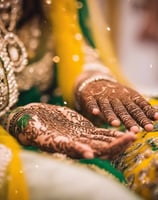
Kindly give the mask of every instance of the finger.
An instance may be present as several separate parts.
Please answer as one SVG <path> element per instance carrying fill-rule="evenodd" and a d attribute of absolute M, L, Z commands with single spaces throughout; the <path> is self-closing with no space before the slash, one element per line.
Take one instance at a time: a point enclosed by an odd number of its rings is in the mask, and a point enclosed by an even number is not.
<path fill-rule="evenodd" d="M 96 140 L 83 138 L 84 137 L 79 138 L 79 141 L 83 143 L 88 144 L 93 150 L 95 156 L 98 157 L 103 157 L 107 159 L 116 156 L 121 153 L 135 140 L 136 136 L 134 133 L 130 132 L 129 133 L 125 133 L 124 135 L 120 137 L 115 139 L 113 142 L 109 142 L 97 141 Z"/>
<path fill-rule="evenodd" d="M 96 140 L 104 141 L 105 142 L 109 143 L 113 141 L 117 138 L 123 136 L 124 134 L 123 132 L 115 131 L 116 130 L 111 130 L 100 128 L 95 128 L 92 132 L 88 133 L 84 134 L 86 133 L 82 133 L 81 136 L 81 137 L 85 137 L 89 139 Z"/>
<path fill-rule="evenodd" d="M 77 141 L 82 143 L 86 144 L 92 148 L 95 156 L 99 157 L 100 156 L 104 153 L 105 149 L 107 149 L 107 145 L 111 142 L 107 142 L 99 140 L 92 139 L 83 137 L 81 137 L 77 139 Z"/>
<path fill-rule="evenodd" d="M 111 100 L 111 102 L 110 102 L 113 109 L 116 114 L 121 120 L 127 129 L 132 130 L 130 131 L 138 132 L 139 130 L 138 126 L 134 119 L 131 116 L 122 103 L 119 99 L 114 99 L 116 100 Z"/>
<path fill-rule="evenodd" d="M 113 137 L 109 137 L 102 135 L 87 135 L 87 138 L 90 139 L 103 141 L 109 143 L 113 141 L 114 141 L 115 138 Z"/>
<path fill-rule="evenodd" d="M 90 134 L 86 136 L 86 137 L 90 139 L 103 141 L 109 143 L 114 141 L 115 140 L 119 137 L 123 136 L 124 134 L 124 133 L 116 131 L 110 131 L 106 131 L 106 132 L 107 136 L 100 134 L 102 135 L 98 134 L 94 134 L 96 135 Z M 110 133 L 107 134 L 107 132 L 108 132 Z"/>
<path fill-rule="evenodd" d="M 73 158 L 85 158 L 89 159 L 94 157 L 94 153 L 92 149 L 88 144 L 84 144 L 78 141 L 76 141 L 64 136 L 58 136 L 54 139 L 55 145 L 55 150 L 60 153 L 65 153 L 69 156 Z"/>
<path fill-rule="evenodd" d="M 124 103 L 127 105 L 125 105 L 127 110 L 131 115 L 137 122 L 140 126 L 144 128 L 145 130 L 150 131 L 154 128 L 152 121 L 149 119 L 147 117 L 141 109 L 136 104 L 132 102 Z"/>
<path fill-rule="evenodd" d="M 82 102 L 84 106 L 88 112 L 93 114 L 96 115 L 100 113 L 100 110 L 97 103 L 95 98 L 92 96 L 84 96 L 82 101 L 84 102 Z"/>
<path fill-rule="evenodd" d="M 141 108 L 149 119 L 154 120 L 158 119 L 158 112 L 156 108 L 152 107 L 150 103 L 143 98 L 143 97 L 138 94 L 136 95 L 132 98 L 135 103 Z"/>
<path fill-rule="evenodd" d="M 125 151 L 135 140 L 136 139 L 136 135 L 134 133 L 130 132 L 125 134 L 123 134 L 125 135 L 119 138 L 113 142 L 109 144 L 108 145 L 106 149 L 104 150 L 104 154 L 102 155 L 101 156 L 102 159 L 109 159 L 111 160 L 115 158 Z"/>
<path fill-rule="evenodd" d="M 98 101 L 99 106 L 103 115 L 105 120 L 110 124 L 113 126 L 118 126 L 120 125 L 120 121 L 117 117 L 113 111 L 113 110 L 110 104 L 108 99 L 106 99 L 100 98 Z"/>
<path fill-rule="evenodd" d="M 116 138 L 121 136 L 125 134 L 124 133 L 119 131 L 102 128 L 95 128 L 95 131 L 93 131 L 93 134 L 98 135 L 102 135 L 110 137 L 112 137 Z"/>

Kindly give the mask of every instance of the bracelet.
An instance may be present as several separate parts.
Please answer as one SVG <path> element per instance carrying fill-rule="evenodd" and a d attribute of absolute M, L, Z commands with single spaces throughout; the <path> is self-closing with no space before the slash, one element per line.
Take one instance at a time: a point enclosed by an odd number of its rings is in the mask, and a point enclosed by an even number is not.
<path fill-rule="evenodd" d="M 80 86 L 79 85 L 78 92 L 81 92 L 89 83 L 94 82 L 101 80 L 105 80 L 113 82 L 117 82 L 116 79 L 115 80 L 112 76 L 108 75 L 96 75 L 98 76 L 94 76 L 88 79 L 86 79 Z"/>

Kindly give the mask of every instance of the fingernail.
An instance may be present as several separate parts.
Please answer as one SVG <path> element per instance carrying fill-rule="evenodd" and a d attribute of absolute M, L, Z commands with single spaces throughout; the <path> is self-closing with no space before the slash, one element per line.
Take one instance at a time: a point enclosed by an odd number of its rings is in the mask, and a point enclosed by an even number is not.
<path fill-rule="evenodd" d="M 133 126 L 130 128 L 130 132 L 131 131 L 135 133 L 139 132 L 139 130 L 138 126 Z"/>
<path fill-rule="evenodd" d="M 147 131 L 152 131 L 154 127 L 152 124 L 148 124 L 144 126 L 144 129 Z"/>
<path fill-rule="evenodd" d="M 112 126 L 114 126 L 118 127 L 120 125 L 120 121 L 118 120 L 113 120 L 111 123 Z"/>
<path fill-rule="evenodd" d="M 100 111 L 98 110 L 100 109 L 94 108 L 92 111 L 93 114 L 95 115 L 99 114 Z"/>
<path fill-rule="evenodd" d="M 155 119 L 158 120 L 158 112 L 156 112 L 154 116 Z"/>
<path fill-rule="evenodd" d="M 83 154 L 84 158 L 90 159 L 94 158 L 94 153 L 92 152 L 86 152 Z"/>
<path fill-rule="evenodd" d="M 128 134 L 128 137 L 130 134 L 131 138 L 128 139 L 130 139 L 129 142 L 131 141 L 132 144 L 134 140 L 135 141 L 137 137 L 137 135 L 133 132 L 129 132 L 125 134 Z"/>

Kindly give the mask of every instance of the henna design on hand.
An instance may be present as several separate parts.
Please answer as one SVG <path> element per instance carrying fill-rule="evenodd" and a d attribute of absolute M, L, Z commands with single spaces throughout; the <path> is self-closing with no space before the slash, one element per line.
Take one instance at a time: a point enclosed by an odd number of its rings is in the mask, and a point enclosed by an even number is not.
<path fill-rule="evenodd" d="M 76 158 L 85 158 L 102 157 L 107 159 L 111 159 L 123 152 L 135 139 L 136 137 L 134 133 L 130 133 L 126 134 L 122 132 L 100 128 L 96 128 L 93 124 L 81 115 L 74 111 L 66 107 L 45 104 L 39 103 L 33 103 L 19 108 L 11 113 L 8 118 L 7 127 L 8 131 L 12 134 L 24 145 L 32 145 L 38 147 L 43 150 L 50 152 L 55 152 L 64 153 L 71 157 Z"/>
<path fill-rule="evenodd" d="M 79 106 L 80 104 L 81 112 L 87 117 L 93 114 L 93 115 L 98 116 L 103 119 L 110 124 L 114 126 L 120 126 L 120 120 L 122 121 L 126 128 L 132 131 L 137 132 L 139 131 L 139 125 L 148 131 L 151 131 L 153 128 L 153 122 L 151 121 L 158 119 L 158 111 L 147 102 L 139 93 L 132 89 L 128 87 L 122 85 L 118 83 L 104 80 L 98 80 L 87 84 L 79 94 L 76 93 Z"/>

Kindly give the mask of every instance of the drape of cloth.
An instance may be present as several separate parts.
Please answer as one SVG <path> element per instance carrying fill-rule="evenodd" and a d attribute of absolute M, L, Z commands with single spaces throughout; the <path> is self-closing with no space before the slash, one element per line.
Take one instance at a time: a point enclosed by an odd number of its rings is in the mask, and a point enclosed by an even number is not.
<path fill-rule="evenodd" d="M 55 158 L 51 157 L 46 154 L 42 155 L 35 153 L 31 153 L 25 150 L 21 155 L 22 160 L 30 194 L 30 199 L 33 200 L 44 200 L 42 199 L 53 200 L 85 200 L 89 199 L 94 200 L 113 200 L 117 199 L 136 200 L 140 200 L 140 198 L 129 190 L 115 179 L 110 176 L 103 175 L 94 171 L 90 169 L 85 165 L 80 164 L 72 161 L 59 158 Z"/>
<path fill-rule="evenodd" d="M 114 166 L 118 169 L 123 173 L 128 185 L 132 190 L 136 192 L 145 199 L 148 200 L 158 199 L 158 166 L 158 122 L 157 120 L 154 124 L 154 130 L 150 132 L 144 131 L 139 132 L 137 135 L 137 140 L 121 155 L 114 161 L 113 162 Z M 150 102 L 153 106 L 158 106 L 158 100 L 156 99 L 151 99 Z"/>
<path fill-rule="evenodd" d="M 109 199 L 113 200 L 117 198 L 131 200 L 140 200 L 140 198 L 133 193 L 111 176 L 99 173 L 91 169 L 85 165 L 80 164 L 76 162 L 69 160 L 54 158 L 50 155 L 42 153 L 23 150 L 11 136 L 0 126 L 0 145 L 3 145 L 7 148 L 12 152 L 12 158 L 4 175 L 5 188 L 4 186 L 2 190 L 4 191 L 0 190 L 0 197 L 4 200 L 41 200 L 45 199 L 50 200 L 62 199 L 69 200 L 73 199 L 80 200 L 88 200 L 86 199 L 97 200 Z"/>
<path fill-rule="evenodd" d="M 23 168 L 20 157 L 21 148 L 13 137 L 10 135 L 0 126 L 0 145 L 3 145 L 11 151 L 11 160 L 8 165 L 6 171 L 1 170 L 3 171 L 0 173 L 6 173 L 6 175 L 2 181 L 6 182 L 5 183 L 5 187 L 2 188 L 8 193 L 4 195 L 6 199 L 7 200 L 15 200 L 19 199 L 24 200 L 29 200 L 29 195 L 27 187 L 27 183 L 25 181 L 25 175 L 23 172 Z M 4 163 L 0 163 L 2 166 L 3 164 Z M 6 192 L 2 191 L 3 194 Z"/>

